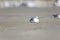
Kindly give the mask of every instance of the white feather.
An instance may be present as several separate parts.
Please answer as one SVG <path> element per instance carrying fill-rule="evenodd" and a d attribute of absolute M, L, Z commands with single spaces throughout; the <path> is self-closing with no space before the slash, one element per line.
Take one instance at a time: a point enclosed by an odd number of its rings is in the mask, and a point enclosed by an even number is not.
<path fill-rule="evenodd" d="M 34 23 L 39 23 L 39 20 L 37 15 L 36 17 L 32 18 L 31 22 Z"/>

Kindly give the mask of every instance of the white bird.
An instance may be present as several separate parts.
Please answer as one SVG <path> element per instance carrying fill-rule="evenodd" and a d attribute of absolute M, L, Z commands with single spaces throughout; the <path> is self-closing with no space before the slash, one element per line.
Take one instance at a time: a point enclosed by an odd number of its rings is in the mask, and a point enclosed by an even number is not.
<path fill-rule="evenodd" d="M 54 16 L 54 18 L 60 18 L 60 14 L 57 14 L 52 16 Z"/>
<path fill-rule="evenodd" d="M 27 7 L 35 7 L 36 5 L 34 2 L 30 1 L 26 1 L 25 3 Z"/>
<path fill-rule="evenodd" d="M 59 7 L 60 5 L 60 0 L 57 0 L 57 2 L 55 2 L 55 5 Z"/>
<path fill-rule="evenodd" d="M 5 7 L 10 7 L 10 5 L 8 1 L 5 1 L 4 4 Z"/>
<path fill-rule="evenodd" d="M 36 17 L 32 17 L 30 20 L 31 23 L 39 23 L 39 19 L 37 15 Z"/>

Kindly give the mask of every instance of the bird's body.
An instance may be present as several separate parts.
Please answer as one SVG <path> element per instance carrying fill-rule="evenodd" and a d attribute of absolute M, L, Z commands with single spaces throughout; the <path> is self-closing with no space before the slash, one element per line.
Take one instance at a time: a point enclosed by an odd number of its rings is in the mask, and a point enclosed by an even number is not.
<path fill-rule="evenodd" d="M 58 15 L 58 18 L 60 18 L 60 15 Z"/>
<path fill-rule="evenodd" d="M 39 20 L 37 16 L 36 17 L 32 17 L 30 20 L 31 23 L 39 23 Z"/>
<path fill-rule="evenodd" d="M 54 16 L 54 18 L 60 18 L 60 14 L 57 14 L 52 16 Z"/>

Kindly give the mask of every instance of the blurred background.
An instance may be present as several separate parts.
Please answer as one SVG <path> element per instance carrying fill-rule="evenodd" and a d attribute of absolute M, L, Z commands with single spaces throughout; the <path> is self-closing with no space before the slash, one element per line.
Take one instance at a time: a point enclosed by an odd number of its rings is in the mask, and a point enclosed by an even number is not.
<path fill-rule="evenodd" d="M 60 1 L 60 0 L 0 0 L 0 8 L 4 8 L 15 7 L 21 7 L 23 4 L 23 6 L 32 7 L 35 6 L 33 7 L 53 7 L 54 5 L 57 6 L 57 2 L 60 6 L 59 2 L 60 4 L 60 2 L 57 1 Z M 32 5 L 33 5 L 33 6 L 32 6 Z"/>

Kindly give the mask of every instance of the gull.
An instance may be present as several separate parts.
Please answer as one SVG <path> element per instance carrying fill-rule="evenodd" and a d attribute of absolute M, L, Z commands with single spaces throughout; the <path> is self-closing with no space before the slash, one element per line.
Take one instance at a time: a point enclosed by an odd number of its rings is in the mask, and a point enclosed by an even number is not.
<path fill-rule="evenodd" d="M 4 4 L 5 7 L 10 7 L 10 5 L 8 1 L 5 1 Z"/>
<path fill-rule="evenodd" d="M 39 19 L 37 15 L 36 17 L 32 17 L 30 20 L 31 23 L 39 23 Z"/>
<path fill-rule="evenodd" d="M 36 5 L 32 2 L 28 2 L 27 5 L 29 7 L 34 7 Z"/>
<path fill-rule="evenodd" d="M 60 18 L 60 14 L 56 14 L 52 16 L 54 16 L 54 18 Z"/>

